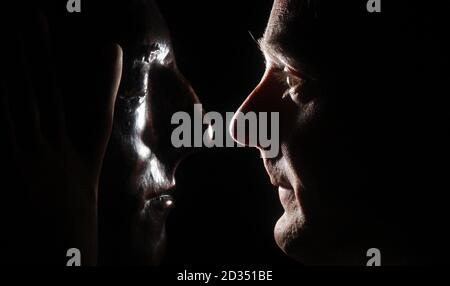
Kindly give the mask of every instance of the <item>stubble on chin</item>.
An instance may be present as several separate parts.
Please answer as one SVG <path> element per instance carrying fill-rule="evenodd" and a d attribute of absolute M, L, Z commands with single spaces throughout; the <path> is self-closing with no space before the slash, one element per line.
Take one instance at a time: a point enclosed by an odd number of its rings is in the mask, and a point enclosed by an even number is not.
<path fill-rule="evenodd" d="M 275 240 L 278 246 L 288 255 L 290 255 L 289 251 L 298 241 L 300 237 L 305 226 L 305 218 L 300 206 L 293 201 L 286 209 L 282 216 L 280 217 L 275 226 L 274 230 L 274 234 Z"/>

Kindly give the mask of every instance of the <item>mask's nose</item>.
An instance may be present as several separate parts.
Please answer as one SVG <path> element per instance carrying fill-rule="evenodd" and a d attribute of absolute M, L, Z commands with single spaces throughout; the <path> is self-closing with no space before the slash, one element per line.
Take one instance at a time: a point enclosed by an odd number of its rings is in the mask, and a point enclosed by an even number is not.
<path fill-rule="evenodd" d="M 163 162 L 171 167 L 176 166 L 185 156 L 200 148 L 194 148 L 192 144 L 189 146 L 176 146 L 172 140 L 172 134 L 178 125 L 172 123 L 172 117 L 179 112 L 183 112 L 189 115 L 191 131 L 190 131 L 191 139 L 194 135 L 194 120 L 197 118 L 203 119 L 204 110 L 201 107 L 199 99 L 190 84 L 181 73 L 176 66 L 156 68 L 149 73 L 149 81 L 147 101 L 147 125 L 142 136 L 143 143 L 150 147 L 152 152 Z M 201 134 L 204 134 L 209 125 L 201 124 Z"/>

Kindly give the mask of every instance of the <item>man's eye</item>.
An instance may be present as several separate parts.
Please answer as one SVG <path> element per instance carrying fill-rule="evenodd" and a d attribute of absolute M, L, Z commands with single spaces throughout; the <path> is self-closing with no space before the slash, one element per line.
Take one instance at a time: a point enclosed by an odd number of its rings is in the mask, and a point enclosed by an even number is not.
<path fill-rule="evenodd" d="M 302 84 L 302 79 L 288 74 L 286 77 L 286 82 L 289 88 L 296 88 Z"/>
<path fill-rule="evenodd" d="M 299 103 L 300 101 L 300 95 L 302 87 L 304 80 L 301 78 L 297 76 L 290 73 L 285 68 L 286 79 L 286 83 L 287 89 L 283 95 L 283 99 L 284 98 L 289 95 L 293 102 Z"/>

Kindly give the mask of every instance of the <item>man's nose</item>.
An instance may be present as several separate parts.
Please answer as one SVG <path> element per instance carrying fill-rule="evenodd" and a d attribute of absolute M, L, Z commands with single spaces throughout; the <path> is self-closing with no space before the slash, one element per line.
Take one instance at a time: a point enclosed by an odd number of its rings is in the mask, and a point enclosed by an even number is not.
<path fill-rule="evenodd" d="M 273 73 L 271 70 L 266 71 L 258 85 L 254 89 L 248 96 L 238 109 L 232 119 L 230 125 L 230 129 L 229 131 L 232 138 L 238 143 L 245 146 L 260 148 L 256 140 L 256 144 L 251 144 L 254 143 L 250 139 L 250 133 L 256 130 L 251 130 L 251 123 L 247 129 L 244 124 L 239 124 L 238 122 L 243 120 L 244 116 L 254 112 L 258 121 L 260 112 L 264 112 L 268 113 L 273 112 L 277 112 L 280 110 L 281 98 L 280 89 L 281 85 L 279 80 Z M 244 128 L 244 133 L 238 128 Z M 257 124 L 257 128 L 259 129 L 259 124 Z M 246 117 L 250 119 L 250 116 Z"/>

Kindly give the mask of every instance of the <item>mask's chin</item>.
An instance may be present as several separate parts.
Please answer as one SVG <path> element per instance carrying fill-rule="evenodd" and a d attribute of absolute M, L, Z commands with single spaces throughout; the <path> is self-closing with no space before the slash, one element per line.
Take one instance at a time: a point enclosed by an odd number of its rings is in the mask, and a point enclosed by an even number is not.
<path fill-rule="evenodd" d="M 143 200 L 140 209 L 138 222 L 134 231 L 137 255 L 141 256 L 145 264 L 155 265 L 159 264 L 164 255 L 166 247 L 166 230 L 165 225 L 167 217 L 174 205 L 174 200 L 172 194 L 175 187 L 175 181 L 173 176 L 173 172 L 167 172 L 167 168 L 154 157 L 147 160 L 148 164 L 145 172 L 140 178 L 141 186 L 140 190 Z"/>
<path fill-rule="evenodd" d="M 166 231 L 165 227 L 166 219 L 173 206 L 173 200 L 171 195 L 165 194 L 149 200 L 146 200 L 143 208 L 140 214 L 140 222 L 135 231 L 137 232 L 138 243 L 142 246 L 137 248 L 141 250 L 144 257 L 146 264 L 155 265 L 159 264 L 164 255 L 166 247 Z"/>

